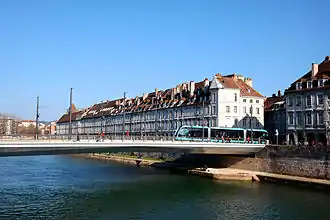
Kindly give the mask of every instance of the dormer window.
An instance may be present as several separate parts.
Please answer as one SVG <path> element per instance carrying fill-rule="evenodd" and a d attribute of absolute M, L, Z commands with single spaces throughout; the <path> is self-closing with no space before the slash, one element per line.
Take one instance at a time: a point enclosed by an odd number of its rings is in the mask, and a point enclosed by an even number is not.
<path fill-rule="evenodd" d="M 312 88 L 312 81 L 308 81 L 307 84 L 307 88 Z"/>
<path fill-rule="evenodd" d="M 297 82 L 296 85 L 296 89 L 298 90 L 302 89 L 302 83 L 301 82 Z"/>
<path fill-rule="evenodd" d="M 318 86 L 321 87 L 325 86 L 324 85 L 324 80 L 322 79 L 321 78 L 318 82 Z"/>

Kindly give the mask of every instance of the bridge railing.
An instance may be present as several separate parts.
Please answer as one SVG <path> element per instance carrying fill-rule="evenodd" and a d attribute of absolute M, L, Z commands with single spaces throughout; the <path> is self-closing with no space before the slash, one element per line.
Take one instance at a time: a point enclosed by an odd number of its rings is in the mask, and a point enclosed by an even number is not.
<path fill-rule="evenodd" d="M 106 135 L 102 137 L 103 136 L 97 135 L 73 135 L 72 134 L 71 141 L 173 141 L 173 136 L 158 135 L 156 136 L 140 136 L 142 135 L 136 136 L 132 136 L 110 135 Z M 44 136 L 40 136 L 39 135 L 38 140 L 36 140 L 36 138 L 32 136 L 6 136 L 0 137 L 0 141 L 61 141 L 67 141 L 69 140 L 67 135 L 46 135 Z"/>

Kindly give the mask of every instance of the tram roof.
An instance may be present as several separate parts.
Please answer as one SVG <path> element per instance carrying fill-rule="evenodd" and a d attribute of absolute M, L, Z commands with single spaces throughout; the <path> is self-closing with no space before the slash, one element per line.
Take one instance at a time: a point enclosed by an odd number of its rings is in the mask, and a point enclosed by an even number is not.
<path fill-rule="evenodd" d="M 227 127 L 211 127 L 211 129 L 216 129 L 231 130 L 251 130 L 251 129 L 241 128 Z M 200 128 L 208 128 L 208 126 L 192 125 L 184 125 L 181 127 Z M 256 131 L 267 132 L 266 130 L 262 129 L 252 129 L 253 131 Z"/>

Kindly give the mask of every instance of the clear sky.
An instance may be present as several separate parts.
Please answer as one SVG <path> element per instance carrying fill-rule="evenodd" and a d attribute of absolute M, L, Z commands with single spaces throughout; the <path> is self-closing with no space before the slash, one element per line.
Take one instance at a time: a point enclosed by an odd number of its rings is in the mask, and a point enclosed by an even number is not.
<path fill-rule="evenodd" d="M 254 87 L 264 95 L 270 95 L 280 89 L 285 89 L 296 79 L 310 69 L 312 62 L 321 62 L 326 55 L 330 55 L 330 23 L 329 19 L 330 1 L 326 0 L 259 0 L 202 0 L 46 0 L 1 0 L 0 8 L 0 112 L 11 113 L 25 119 L 35 119 L 35 98 L 40 95 L 40 104 L 41 120 L 55 120 L 68 108 L 70 87 L 74 88 L 74 102 L 77 107 L 86 107 L 96 102 L 122 97 L 124 90 L 131 97 L 154 91 L 156 87 L 163 89 L 169 88 L 186 81 L 210 78 L 216 73 L 239 73 L 253 78 Z"/>

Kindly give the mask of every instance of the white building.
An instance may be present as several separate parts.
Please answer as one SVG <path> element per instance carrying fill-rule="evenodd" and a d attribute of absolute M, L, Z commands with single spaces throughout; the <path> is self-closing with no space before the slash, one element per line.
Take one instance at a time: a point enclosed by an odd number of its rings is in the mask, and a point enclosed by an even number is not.
<path fill-rule="evenodd" d="M 19 126 L 22 127 L 36 127 L 36 121 L 30 120 L 22 120 L 19 122 Z"/>
<path fill-rule="evenodd" d="M 182 125 L 195 125 L 216 126 L 229 127 L 262 128 L 264 123 L 263 114 L 263 109 L 264 97 L 252 88 L 252 79 L 233 74 L 226 76 L 216 74 L 210 82 L 207 78 L 197 83 L 193 82 L 185 83 L 178 85 L 174 88 L 153 92 L 139 97 L 121 99 L 99 103 L 83 110 L 74 110 L 72 114 L 72 134 L 90 135 L 99 134 L 103 132 L 107 135 L 122 135 L 125 131 L 132 135 L 173 135 L 174 131 Z M 57 131 L 57 135 L 67 135 L 69 132 L 69 114 L 65 113 L 58 121 L 56 127 Z"/>

